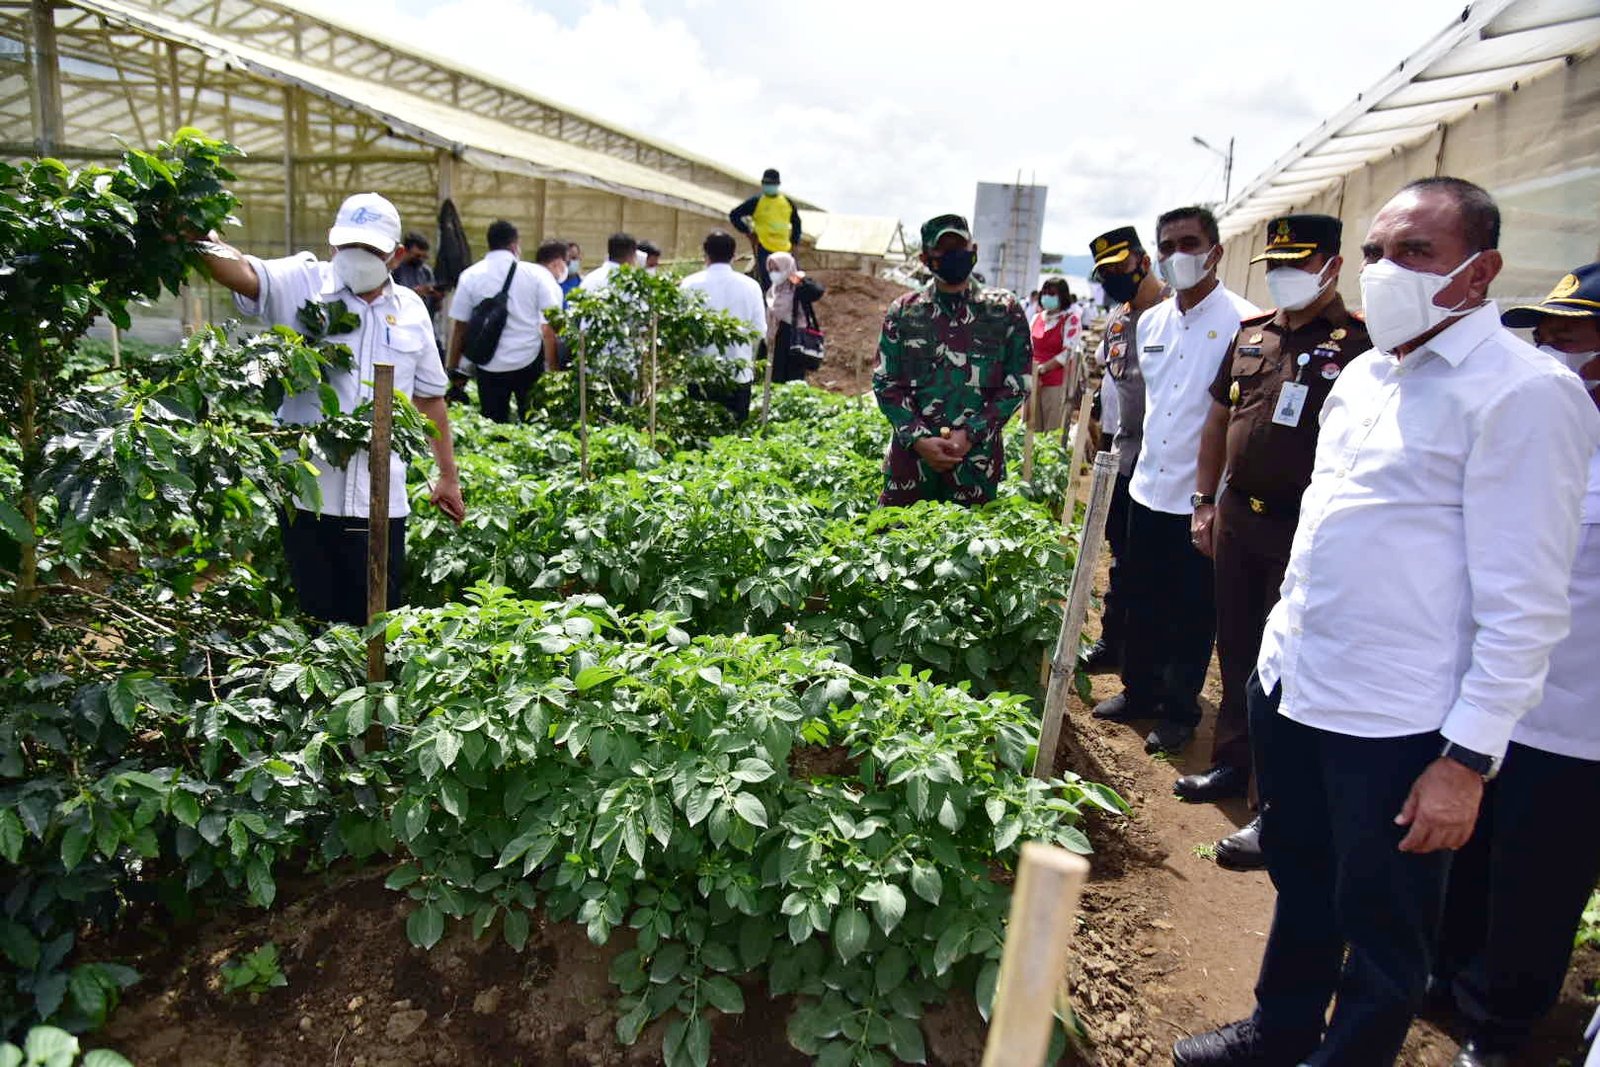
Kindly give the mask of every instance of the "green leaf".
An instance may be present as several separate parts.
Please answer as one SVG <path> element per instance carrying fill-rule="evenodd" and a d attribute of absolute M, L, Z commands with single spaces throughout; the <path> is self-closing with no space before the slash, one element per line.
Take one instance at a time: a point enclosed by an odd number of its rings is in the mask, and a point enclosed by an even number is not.
<path fill-rule="evenodd" d="M 917 860 L 910 871 L 910 884 L 916 895 L 931 904 L 937 906 L 942 894 L 942 877 L 935 866 Z"/>
<path fill-rule="evenodd" d="M 925 1045 L 922 1033 L 915 1020 L 897 1015 L 888 1018 L 889 1034 L 889 1049 L 901 1063 L 923 1064 L 927 1062 Z"/>
<path fill-rule="evenodd" d="M 618 1018 L 616 1025 L 616 1032 L 619 1042 L 626 1046 L 631 1046 L 636 1043 L 641 1032 L 650 1019 L 650 1005 L 647 998 L 640 997 L 637 1004 Z"/>
<path fill-rule="evenodd" d="M 410 941 L 421 948 L 430 949 L 437 943 L 442 935 L 444 926 L 444 915 L 436 904 L 429 901 L 411 913 L 407 922 L 407 934 Z"/>
<path fill-rule="evenodd" d="M 747 822 L 757 827 L 767 828 L 769 824 L 765 809 L 761 801 L 756 797 L 748 793 L 742 792 L 734 795 L 733 804 L 736 813 Z"/>
<path fill-rule="evenodd" d="M 0 1044 L 0 1067 L 22 1067 L 24 1060 L 22 1050 L 9 1043 Z"/>
<path fill-rule="evenodd" d="M 519 907 L 511 907 L 506 913 L 503 925 L 503 933 L 507 944 L 513 949 L 520 952 L 526 944 L 530 931 L 530 919 L 527 911 Z"/>
<path fill-rule="evenodd" d="M 655 984 L 665 984 L 672 981 L 681 975 L 688 961 L 688 951 L 686 946 L 678 942 L 667 942 L 660 947 L 651 962 L 649 973 L 650 981 Z"/>
<path fill-rule="evenodd" d="M 994 995 L 998 980 L 999 960 L 988 960 L 980 971 L 975 988 L 975 1000 L 981 1016 L 987 1025 L 991 1017 Z"/>
<path fill-rule="evenodd" d="M 63 835 L 60 854 L 63 865 L 69 872 L 76 868 L 83 859 L 89 849 L 92 836 L 90 824 L 86 818 L 69 827 Z"/>
<path fill-rule="evenodd" d="M 741 1014 L 745 1009 L 745 1004 L 741 989 L 736 983 L 726 976 L 718 975 L 702 983 L 700 988 L 707 1002 L 713 1007 L 725 1014 Z"/>
<path fill-rule="evenodd" d="M 15 813 L 8 809 L 0 809 L 0 856 L 12 864 L 18 862 L 25 839 L 25 831 L 21 821 Z"/>
<path fill-rule="evenodd" d="M 88 1052 L 82 1062 L 82 1067 L 134 1067 L 131 1062 L 116 1052 L 110 1050 L 100 1049 Z"/>
<path fill-rule="evenodd" d="M 36 1026 L 28 1032 L 24 1046 L 27 1062 L 32 1067 L 70 1067 L 76 1058 L 80 1048 L 78 1040 L 68 1032 L 52 1026 Z"/>
<path fill-rule="evenodd" d="M 97 972 L 90 965 L 75 967 L 69 976 L 68 993 L 72 1001 L 85 1016 L 98 1024 L 103 1020 L 109 1006 L 106 990 L 100 981 Z"/>
<path fill-rule="evenodd" d="M 9 502 L 0 497 L 0 524 L 18 544 L 25 546 L 34 544 L 36 537 L 35 531 L 22 514 Z"/>
<path fill-rule="evenodd" d="M 748 758 L 740 761 L 733 771 L 732 776 L 739 781 L 751 784 L 759 783 L 768 779 L 776 773 L 772 767 L 762 759 Z"/>
<path fill-rule="evenodd" d="M 886 996 L 901 985 L 909 974 L 911 963 L 910 955 L 904 947 L 898 944 L 889 944 L 879 956 L 874 968 L 874 982 L 879 996 Z"/>
<path fill-rule="evenodd" d="M 851 907 L 841 907 L 837 913 L 832 932 L 833 944 L 843 962 L 848 963 L 865 948 L 871 929 L 871 922 L 863 912 Z"/>
<path fill-rule="evenodd" d="M 268 863 L 259 854 L 251 857 L 245 868 L 246 878 L 251 900 L 259 906 L 265 908 L 270 907 L 275 898 L 276 888 Z"/>
<path fill-rule="evenodd" d="M 891 933 L 903 918 L 906 908 L 906 899 L 902 890 L 892 883 L 882 882 L 876 884 L 877 890 L 870 902 L 875 917 L 881 929 L 887 934 Z"/>

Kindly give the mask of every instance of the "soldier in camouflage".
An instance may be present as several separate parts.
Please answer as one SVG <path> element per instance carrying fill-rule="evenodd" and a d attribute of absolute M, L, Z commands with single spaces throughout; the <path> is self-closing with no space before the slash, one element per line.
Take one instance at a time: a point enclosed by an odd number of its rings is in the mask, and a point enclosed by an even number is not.
<path fill-rule="evenodd" d="M 878 403 L 893 428 L 884 463 L 886 486 L 879 500 L 882 506 L 908 505 L 919 500 L 948 501 L 970 506 L 992 500 L 1004 474 L 1003 429 L 1026 395 L 1030 383 L 1031 351 L 1028 322 L 1017 299 L 1008 291 L 984 287 L 970 277 L 977 252 L 966 220 L 956 215 L 940 215 L 921 227 L 922 259 L 936 277 L 927 287 L 898 298 L 886 312 L 873 384 Z"/>

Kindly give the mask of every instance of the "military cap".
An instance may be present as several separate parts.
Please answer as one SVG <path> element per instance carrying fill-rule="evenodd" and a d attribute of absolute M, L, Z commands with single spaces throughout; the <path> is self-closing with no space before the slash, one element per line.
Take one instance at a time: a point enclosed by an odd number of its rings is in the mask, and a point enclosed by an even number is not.
<path fill-rule="evenodd" d="M 1341 253 L 1342 222 L 1333 216 L 1313 214 L 1294 214 L 1271 219 L 1267 227 L 1267 242 L 1265 251 L 1251 259 L 1251 264 L 1267 260 L 1279 262 L 1297 262 L 1319 252 L 1332 256 Z"/>
<path fill-rule="evenodd" d="M 1600 261 L 1580 267 L 1563 277 L 1539 304 L 1514 306 L 1503 313 L 1501 317 L 1503 325 L 1516 328 L 1533 327 L 1543 315 L 1555 315 L 1565 317 L 1600 317 Z"/>
<path fill-rule="evenodd" d="M 1108 231 L 1097 237 L 1090 244 L 1095 268 L 1122 262 L 1132 252 L 1142 254 L 1143 248 L 1134 226 L 1125 226 Z"/>
<path fill-rule="evenodd" d="M 962 216 L 954 214 L 943 214 L 928 220 L 921 228 L 921 245 L 924 252 L 933 251 L 940 237 L 947 233 L 955 233 L 969 241 L 972 236 L 967 220 Z"/>
<path fill-rule="evenodd" d="M 781 182 L 779 170 L 775 168 L 768 168 L 763 172 L 762 179 L 763 183 L 777 184 Z"/>

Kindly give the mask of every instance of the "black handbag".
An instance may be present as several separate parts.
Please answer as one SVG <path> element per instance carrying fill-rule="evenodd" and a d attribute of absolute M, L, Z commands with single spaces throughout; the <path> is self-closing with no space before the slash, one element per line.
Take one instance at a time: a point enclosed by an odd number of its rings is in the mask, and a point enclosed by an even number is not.
<path fill-rule="evenodd" d="M 500 291 L 496 294 L 481 301 L 473 307 L 467 327 L 463 350 L 464 357 L 481 366 L 493 360 L 508 317 L 508 292 L 518 264 L 513 262 Z"/>
<path fill-rule="evenodd" d="M 816 371 L 822 367 L 825 357 L 825 336 L 819 325 L 812 304 L 801 302 L 797 286 L 794 298 L 794 310 L 791 323 L 789 354 L 794 363 L 808 372 Z M 804 326 L 801 322 L 802 309 L 804 313 Z"/>

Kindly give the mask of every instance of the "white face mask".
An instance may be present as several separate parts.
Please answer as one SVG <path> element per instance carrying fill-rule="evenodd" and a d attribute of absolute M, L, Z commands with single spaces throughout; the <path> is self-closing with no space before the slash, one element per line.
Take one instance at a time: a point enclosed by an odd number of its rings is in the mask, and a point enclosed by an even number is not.
<path fill-rule="evenodd" d="M 1360 276 L 1364 313 L 1370 338 L 1376 348 L 1387 353 L 1411 341 L 1459 312 L 1459 305 L 1447 308 L 1436 305 L 1433 298 L 1482 253 L 1474 253 L 1453 270 L 1443 275 L 1410 270 L 1388 259 L 1366 264 Z"/>
<path fill-rule="evenodd" d="M 780 271 L 769 272 L 769 278 L 772 285 L 776 286 L 784 284 L 787 280 L 787 273 Z"/>
<path fill-rule="evenodd" d="M 374 253 L 358 248 L 345 248 L 335 252 L 331 262 L 336 276 L 358 296 L 380 289 L 390 279 L 386 261 Z"/>
<path fill-rule="evenodd" d="M 568 270 L 569 274 L 580 272 L 581 266 L 581 259 L 574 258 L 567 261 Z"/>
<path fill-rule="evenodd" d="M 1600 350 L 1575 353 L 1566 352 L 1549 345 L 1538 345 L 1539 349 L 1561 362 L 1580 377 L 1587 389 L 1592 392 L 1600 391 L 1600 379 L 1583 378 L 1582 368 L 1600 356 Z"/>
<path fill-rule="evenodd" d="M 1275 305 L 1280 309 L 1291 311 L 1302 309 L 1310 305 L 1324 292 L 1328 283 L 1320 272 L 1313 274 L 1287 265 L 1268 271 L 1266 276 L 1270 295 Z"/>
<path fill-rule="evenodd" d="M 1175 252 L 1165 259 L 1160 261 L 1158 267 L 1162 279 L 1175 290 L 1180 292 L 1189 290 L 1200 284 L 1209 273 L 1206 262 L 1210 254 L 1210 250 L 1202 254 Z"/>

